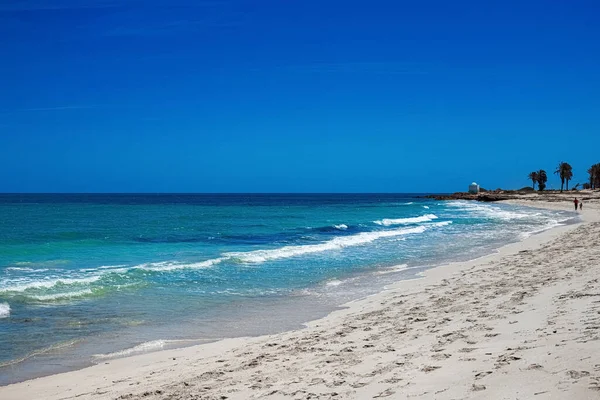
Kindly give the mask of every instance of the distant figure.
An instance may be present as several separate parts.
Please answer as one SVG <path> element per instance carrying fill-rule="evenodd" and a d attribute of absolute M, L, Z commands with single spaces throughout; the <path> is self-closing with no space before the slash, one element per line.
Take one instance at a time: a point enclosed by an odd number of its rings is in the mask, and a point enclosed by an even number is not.
<path fill-rule="evenodd" d="M 575 211 L 579 210 L 578 209 L 579 200 L 576 197 L 574 200 Z"/>
<path fill-rule="evenodd" d="M 579 210 L 581 210 L 582 212 L 583 202 L 584 201 L 580 201 L 579 206 Z"/>

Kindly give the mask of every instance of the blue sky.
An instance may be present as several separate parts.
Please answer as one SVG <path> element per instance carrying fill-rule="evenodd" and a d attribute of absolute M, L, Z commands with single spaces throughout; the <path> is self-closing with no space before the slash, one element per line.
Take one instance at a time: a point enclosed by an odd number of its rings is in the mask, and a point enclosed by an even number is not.
<path fill-rule="evenodd" d="M 562 159 L 573 164 L 576 182 L 585 182 L 589 165 L 600 161 L 600 24 L 600 3 L 590 1 L 399 1 L 84 0 L 0 0 L 0 192 L 445 192 L 463 190 L 474 179 L 486 188 L 525 186 L 529 171 L 543 168 L 550 172 Z M 557 176 L 551 176 L 549 186 L 560 186 Z"/>

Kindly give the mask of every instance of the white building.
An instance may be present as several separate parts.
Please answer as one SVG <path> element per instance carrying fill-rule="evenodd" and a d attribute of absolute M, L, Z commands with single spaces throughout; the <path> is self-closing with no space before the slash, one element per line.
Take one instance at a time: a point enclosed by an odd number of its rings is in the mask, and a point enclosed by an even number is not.
<path fill-rule="evenodd" d="M 475 182 L 473 182 L 473 183 L 469 185 L 469 193 L 474 194 L 480 193 L 479 192 L 480 188 L 478 184 Z"/>

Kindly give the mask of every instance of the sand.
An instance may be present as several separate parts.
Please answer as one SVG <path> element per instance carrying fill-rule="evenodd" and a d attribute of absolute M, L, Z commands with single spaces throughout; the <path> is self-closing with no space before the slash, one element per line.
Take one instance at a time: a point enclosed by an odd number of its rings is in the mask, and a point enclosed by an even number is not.
<path fill-rule="evenodd" d="M 421 279 L 401 282 L 376 295 L 348 304 L 348 308 L 333 313 L 323 319 L 309 323 L 305 329 L 275 335 L 227 340 L 193 347 L 158 352 L 114 360 L 77 371 L 41 378 L 0 388 L 0 400 L 32 399 L 354 399 L 386 398 L 401 399 L 600 399 L 600 204 L 591 200 L 584 205 L 582 223 L 557 228 L 504 247 L 498 253 L 469 262 L 452 264 L 427 271 Z M 530 206 L 572 208 L 567 197 L 551 204 L 534 202 L 533 198 L 516 200 Z"/>

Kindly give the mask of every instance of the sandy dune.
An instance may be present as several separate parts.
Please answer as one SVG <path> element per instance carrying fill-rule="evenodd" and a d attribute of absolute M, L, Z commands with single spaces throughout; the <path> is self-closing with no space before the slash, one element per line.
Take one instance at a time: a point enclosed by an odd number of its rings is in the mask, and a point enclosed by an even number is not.
<path fill-rule="evenodd" d="M 263 337 L 238 339 L 114 360 L 92 367 L 0 388 L 0 398 L 4 400 L 29 399 L 365 399 L 375 398 L 414 399 L 600 399 L 600 206 L 589 200 L 583 212 L 583 223 L 554 229 L 501 249 L 499 253 L 466 263 L 453 264 L 428 271 L 424 279 L 402 282 L 384 292 L 350 304 L 348 308 L 309 324 L 307 329 Z M 571 210 L 566 200 L 551 205 Z M 531 206 L 548 205 L 521 199 Z"/>

